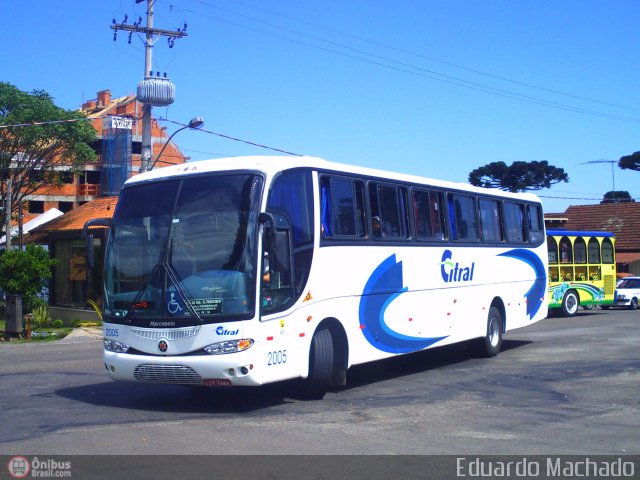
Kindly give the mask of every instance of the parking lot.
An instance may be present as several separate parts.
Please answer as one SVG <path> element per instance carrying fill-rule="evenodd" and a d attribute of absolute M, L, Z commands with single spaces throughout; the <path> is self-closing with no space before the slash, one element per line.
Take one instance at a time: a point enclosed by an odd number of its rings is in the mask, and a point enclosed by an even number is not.
<path fill-rule="evenodd" d="M 113 382 L 108 379 L 101 361 L 101 341 L 91 337 L 48 344 L 0 345 L 0 423 L 0 455 L 141 454 L 501 454 L 603 454 L 620 455 L 640 453 L 640 328 L 640 314 L 637 310 L 581 311 L 575 318 L 551 318 L 506 335 L 502 352 L 494 359 L 479 359 L 460 346 L 432 350 L 353 368 L 349 373 L 349 387 L 331 390 L 322 401 L 302 401 L 292 397 L 288 385 L 196 392 L 185 387 Z"/>

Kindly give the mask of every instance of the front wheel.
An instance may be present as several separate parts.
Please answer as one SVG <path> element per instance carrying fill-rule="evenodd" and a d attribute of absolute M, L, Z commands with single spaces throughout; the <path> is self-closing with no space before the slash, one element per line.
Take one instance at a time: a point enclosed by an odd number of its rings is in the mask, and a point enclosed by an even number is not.
<path fill-rule="evenodd" d="M 631 310 L 637 310 L 638 308 L 638 299 L 636 298 L 632 298 L 630 303 L 629 308 Z"/>
<path fill-rule="evenodd" d="M 322 399 L 329 387 L 332 377 L 334 353 L 333 339 L 331 333 L 328 329 L 320 329 L 313 335 L 309 357 L 309 376 L 303 381 L 301 397 L 305 399 Z"/>
<path fill-rule="evenodd" d="M 575 316 L 578 310 L 579 304 L 579 299 L 575 291 L 570 290 L 565 293 L 563 298 L 562 305 L 562 312 L 564 317 L 571 317 Z"/>
<path fill-rule="evenodd" d="M 499 309 L 495 307 L 491 307 L 488 314 L 486 335 L 479 343 L 479 354 L 485 357 L 495 357 L 500 351 L 502 343 L 502 331 L 503 321 L 501 313 Z"/>

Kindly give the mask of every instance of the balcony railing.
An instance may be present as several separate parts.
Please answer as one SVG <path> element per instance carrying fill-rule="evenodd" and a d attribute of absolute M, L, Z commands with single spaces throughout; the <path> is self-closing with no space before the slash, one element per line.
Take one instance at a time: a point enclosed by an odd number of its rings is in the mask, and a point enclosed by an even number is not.
<path fill-rule="evenodd" d="M 99 195 L 100 186 L 99 185 L 91 184 L 81 184 L 79 185 L 78 186 L 78 195 L 81 196 L 95 196 Z"/>

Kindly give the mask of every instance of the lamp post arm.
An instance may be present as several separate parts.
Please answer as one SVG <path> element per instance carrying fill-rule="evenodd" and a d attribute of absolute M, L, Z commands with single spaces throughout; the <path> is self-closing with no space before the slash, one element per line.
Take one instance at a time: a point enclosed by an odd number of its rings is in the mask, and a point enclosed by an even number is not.
<path fill-rule="evenodd" d="M 187 128 L 189 128 L 189 126 L 188 125 L 180 128 L 171 134 L 155 159 L 149 170 L 153 169 L 160 158 L 165 149 L 170 142 L 173 137 L 179 132 Z"/>

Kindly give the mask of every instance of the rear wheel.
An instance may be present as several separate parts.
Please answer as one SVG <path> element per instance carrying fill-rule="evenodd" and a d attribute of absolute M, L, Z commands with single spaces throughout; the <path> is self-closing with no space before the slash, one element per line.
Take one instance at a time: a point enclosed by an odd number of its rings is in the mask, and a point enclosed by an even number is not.
<path fill-rule="evenodd" d="M 632 298 L 630 303 L 629 308 L 630 310 L 634 310 L 638 309 L 638 299 L 636 298 Z"/>
<path fill-rule="evenodd" d="M 495 307 L 491 307 L 489 311 L 487 322 L 487 329 L 485 337 L 479 342 L 479 353 L 485 357 L 494 357 L 499 353 L 502 343 L 502 328 L 503 322 L 502 315 L 499 309 Z"/>
<path fill-rule="evenodd" d="M 320 329 L 313 336 L 309 357 L 309 376 L 303 381 L 301 397 L 307 399 L 321 399 L 327 391 L 331 381 L 333 369 L 334 350 L 332 334 L 328 329 Z"/>
<path fill-rule="evenodd" d="M 562 312 L 564 317 L 573 317 L 578 310 L 579 304 L 579 299 L 575 291 L 569 289 L 565 294 L 563 298 L 562 305 Z"/>

